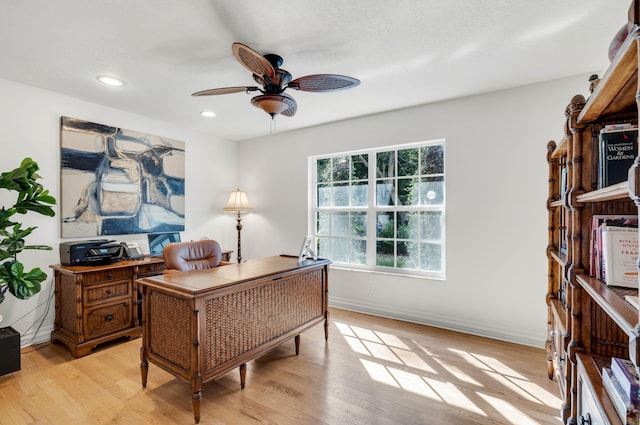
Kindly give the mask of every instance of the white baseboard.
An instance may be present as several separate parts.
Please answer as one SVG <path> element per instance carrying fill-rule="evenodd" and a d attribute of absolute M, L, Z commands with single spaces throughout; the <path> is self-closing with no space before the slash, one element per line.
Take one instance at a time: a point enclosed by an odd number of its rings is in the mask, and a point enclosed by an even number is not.
<path fill-rule="evenodd" d="M 458 320 L 456 318 L 436 315 L 427 315 L 415 312 L 395 310 L 388 307 L 353 301 L 353 300 L 329 296 L 329 306 L 357 312 L 431 326 L 494 339 L 540 348 L 544 347 L 545 339 L 539 335 L 530 335 L 524 334 L 519 330 L 501 328 L 475 321 L 471 323 Z M 53 324 L 44 326 L 37 330 L 30 330 L 21 335 L 21 348 L 49 341 L 50 335 L 53 330 Z"/>
<path fill-rule="evenodd" d="M 29 346 L 46 342 L 50 341 L 51 332 L 54 330 L 53 324 L 47 326 L 43 326 L 38 329 L 29 330 L 25 333 L 21 333 L 20 338 L 20 342 L 21 348 L 25 348 Z"/>
<path fill-rule="evenodd" d="M 504 341 L 540 348 L 544 348 L 545 343 L 545 339 L 539 335 L 528 335 L 519 330 L 506 328 L 502 328 L 489 324 L 484 324 L 478 321 L 468 322 L 457 320 L 456 318 L 436 315 L 426 315 L 421 312 L 402 311 L 391 309 L 386 306 L 382 306 L 358 302 L 352 300 L 329 296 L 329 306 L 357 312 L 431 326 L 464 333 Z"/>

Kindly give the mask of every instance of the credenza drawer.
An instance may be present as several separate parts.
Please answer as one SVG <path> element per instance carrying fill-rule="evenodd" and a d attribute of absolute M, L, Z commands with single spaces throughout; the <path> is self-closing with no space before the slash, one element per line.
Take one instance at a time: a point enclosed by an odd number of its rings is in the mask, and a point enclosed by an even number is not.
<path fill-rule="evenodd" d="M 164 271 L 165 267 L 164 262 L 145 264 L 138 267 L 138 278 L 156 275 L 160 274 Z"/>
<path fill-rule="evenodd" d="M 128 328 L 132 326 L 131 303 L 128 299 L 120 303 L 113 304 L 98 308 L 85 310 L 84 319 L 85 338 L 93 338 Z"/>
<path fill-rule="evenodd" d="M 84 306 L 90 306 L 96 303 L 115 298 L 121 297 L 130 296 L 131 281 L 127 280 L 116 282 L 111 282 L 99 285 L 98 284 L 85 287 L 84 292 Z"/>
<path fill-rule="evenodd" d="M 82 275 L 83 282 L 85 285 L 92 284 L 109 281 L 127 279 L 131 279 L 132 277 L 131 270 L 128 268 L 120 268 L 118 269 L 113 269 L 102 271 L 98 271 L 86 273 Z"/>

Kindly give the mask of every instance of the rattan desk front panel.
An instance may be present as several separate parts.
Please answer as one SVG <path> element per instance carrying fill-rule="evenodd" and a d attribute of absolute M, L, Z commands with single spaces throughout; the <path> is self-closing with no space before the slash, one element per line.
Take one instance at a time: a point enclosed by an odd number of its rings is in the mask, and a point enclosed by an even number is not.
<path fill-rule="evenodd" d="M 327 301 L 329 260 L 307 261 L 299 266 L 296 257 L 278 256 L 254 260 L 203 271 L 181 272 L 166 272 L 162 275 L 138 280 L 143 300 L 143 344 L 141 350 L 141 364 L 142 384 L 146 386 L 149 361 L 191 384 L 195 422 L 199 422 L 202 384 L 218 377 L 240 366 L 241 386 L 244 387 L 246 363 L 287 340 L 295 338 L 297 354 L 299 347 L 299 334 L 306 329 L 324 321 L 326 339 L 328 328 L 328 314 Z"/>

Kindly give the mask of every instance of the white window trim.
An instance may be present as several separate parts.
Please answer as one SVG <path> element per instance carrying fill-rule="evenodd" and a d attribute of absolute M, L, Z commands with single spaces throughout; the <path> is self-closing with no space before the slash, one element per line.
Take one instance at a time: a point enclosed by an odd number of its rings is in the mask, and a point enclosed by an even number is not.
<path fill-rule="evenodd" d="M 362 153 L 374 155 L 378 152 L 408 149 L 432 145 L 443 145 L 445 166 L 444 171 L 444 201 L 442 207 L 423 205 L 418 206 L 404 205 L 397 205 L 386 207 L 377 207 L 375 197 L 376 184 L 368 184 L 368 191 L 369 205 L 365 207 L 337 207 L 331 208 L 331 212 L 340 212 L 367 211 L 367 265 L 334 262 L 331 268 L 338 269 L 398 276 L 403 276 L 436 280 L 446 280 L 446 208 L 447 204 L 446 189 L 447 184 L 446 171 L 446 163 L 447 159 L 445 139 L 435 139 L 433 140 L 365 149 L 339 152 L 308 157 L 308 234 L 316 237 L 316 216 L 319 211 L 326 211 L 326 208 L 317 208 L 317 171 L 316 166 L 317 160 L 339 156 L 349 156 Z M 379 266 L 375 266 L 376 252 L 375 236 L 369 236 L 376 234 L 376 212 L 381 211 L 441 211 L 443 224 L 441 244 L 442 272 L 429 271 Z M 369 160 L 369 183 L 376 181 L 375 174 L 376 161 Z"/>

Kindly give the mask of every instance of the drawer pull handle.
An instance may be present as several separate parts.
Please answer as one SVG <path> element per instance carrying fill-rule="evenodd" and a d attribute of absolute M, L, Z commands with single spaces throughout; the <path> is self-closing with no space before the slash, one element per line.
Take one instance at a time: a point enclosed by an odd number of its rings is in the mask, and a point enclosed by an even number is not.
<path fill-rule="evenodd" d="M 113 291 L 110 289 L 109 288 L 106 292 L 107 295 L 112 295 Z"/>
<path fill-rule="evenodd" d="M 112 273 L 107 273 L 107 278 L 112 278 Z"/>
<path fill-rule="evenodd" d="M 579 418 L 579 425 L 591 425 L 591 420 L 589 412 L 584 415 L 581 415 Z"/>
<path fill-rule="evenodd" d="M 107 314 L 105 317 L 105 321 L 107 321 L 108 322 L 113 320 L 113 315 L 111 314 Z"/>

